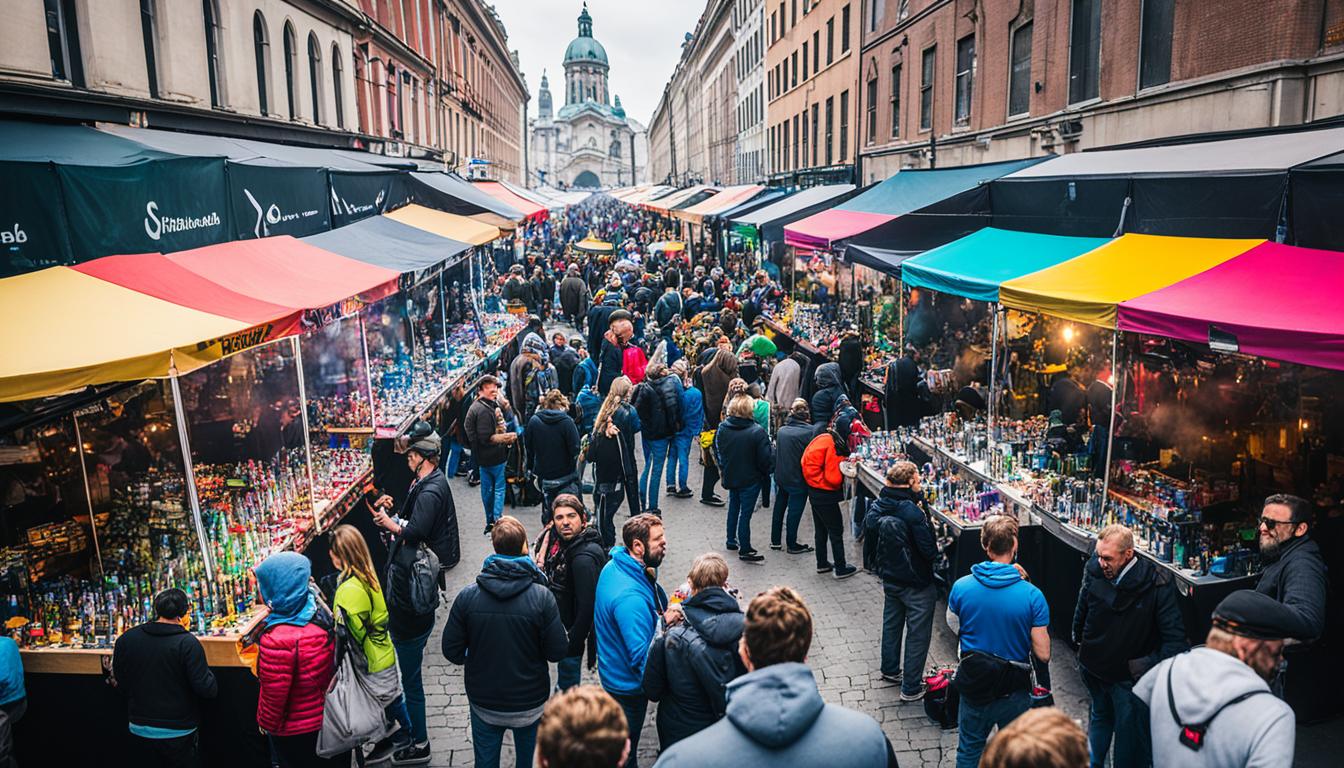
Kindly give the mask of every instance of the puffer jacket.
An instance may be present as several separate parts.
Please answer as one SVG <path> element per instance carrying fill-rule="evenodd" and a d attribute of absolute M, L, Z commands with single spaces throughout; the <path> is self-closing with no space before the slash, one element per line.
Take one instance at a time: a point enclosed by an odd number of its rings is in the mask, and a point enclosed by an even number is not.
<path fill-rule="evenodd" d="M 791 416 L 778 431 L 776 439 L 776 457 L 775 480 L 781 488 L 802 488 L 806 486 L 801 464 L 803 452 L 816 434 L 816 428 L 804 418 Z"/>
<path fill-rule="evenodd" d="M 272 735 L 287 736 L 311 733 L 322 729 L 325 694 L 334 673 L 334 639 L 327 629 L 312 621 L 302 626 L 290 624 L 276 624 L 262 634 L 259 642 L 258 675 L 260 686 L 257 714 L 257 725 Z"/>
<path fill-rule="evenodd" d="M 580 437 L 577 427 L 566 411 L 541 409 L 532 417 L 523 435 L 531 470 L 540 480 L 559 480 L 575 473 L 575 458 L 578 452 Z"/>
<path fill-rule="evenodd" d="M 816 389 L 815 393 L 810 399 L 812 424 L 825 425 L 830 421 L 839 398 L 845 395 L 840 366 L 836 363 L 827 362 L 821 365 L 817 370 L 815 375 Z"/>
<path fill-rule="evenodd" d="M 721 471 L 721 481 L 725 489 L 733 490 L 767 482 L 774 470 L 774 453 L 764 429 L 752 419 L 730 416 L 721 423 L 717 430 L 714 443 L 715 457 Z"/>
<path fill-rule="evenodd" d="M 570 274 L 563 279 L 559 286 L 559 297 L 562 308 L 565 314 L 571 316 L 577 316 L 586 314 L 592 296 L 581 277 L 576 274 Z"/>
<path fill-rule="evenodd" d="M 662 440 L 674 436 L 682 427 L 681 398 L 681 384 L 675 375 L 665 375 L 657 379 L 649 379 L 637 386 L 634 395 L 634 406 L 639 416 L 644 438 L 651 440 Z"/>
<path fill-rule="evenodd" d="M 682 604 L 685 620 L 655 638 L 650 647 L 643 678 L 643 691 L 650 700 L 660 702 L 656 721 L 662 749 L 705 728 L 724 716 L 726 703 L 725 691 L 728 682 L 745 673 L 737 650 L 745 619 L 737 600 L 720 587 L 710 587 L 692 596 Z"/>
<path fill-rule="evenodd" d="M 809 490 L 810 498 L 826 501 L 842 501 L 844 476 L 838 468 L 845 455 L 837 451 L 836 438 L 829 432 L 823 432 L 812 439 L 804 451 L 801 462 L 802 473 Z"/>

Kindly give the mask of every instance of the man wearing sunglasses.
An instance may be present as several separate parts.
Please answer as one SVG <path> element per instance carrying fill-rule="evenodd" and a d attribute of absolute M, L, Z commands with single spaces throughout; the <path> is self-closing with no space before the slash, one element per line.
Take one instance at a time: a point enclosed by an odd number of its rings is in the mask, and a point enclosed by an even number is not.
<path fill-rule="evenodd" d="M 1305 643 L 1318 639 L 1325 629 L 1327 590 L 1326 567 L 1318 545 L 1308 535 L 1312 507 L 1306 499 L 1286 494 L 1274 494 L 1265 499 L 1258 531 L 1260 552 L 1265 565 L 1256 590 L 1273 598 L 1292 610 L 1303 625 L 1292 635 Z"/>

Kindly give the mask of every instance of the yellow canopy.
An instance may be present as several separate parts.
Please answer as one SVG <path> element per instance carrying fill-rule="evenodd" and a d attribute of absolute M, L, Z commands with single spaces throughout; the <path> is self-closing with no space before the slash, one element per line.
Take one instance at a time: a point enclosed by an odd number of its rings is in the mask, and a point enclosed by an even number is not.
<path fill-rule="evenodd" d="M 55 267 L 0 280 L 0 397 L 0 401 L 13 401 L 49 396 L 97 384 L 169 376 L 173 369 L 182 374 L 265 340 L 268 329 L 161 300 L 65 267 Z"/>
<path fill-rule="evenodd" d="M 1054 316 L 1112 329 L 1116 328 L 1117 304 L 1160 289 L 1207 270 L 1245 252 L 1263 241 L 1259 240 L 1172 237 L 1136 234 L 1126 234 L 1102 246 L 1056 265 L 1003 283 L 1000 287 L 1000 301 L 1005 306 Z"/>
<path fill-rule="evenodd" d="M 613 249 L 612 243 L 599 240 L 591 236 L 575 244 L 575 247 L 580 250 L 599 253 L 610 253 Z"/>
<path fill-rule="evenodd" d="M 499 228 L 471 218 L 432 209 L 413 204 L 385 214 L 386 217 L 440 236 L 474 245 L 483 245 L 500 237 Z"/>
<path fill-rule="evenodd" d="M 517 225 L 514 221 L 494 213 L 488 212 L 474 214 L 468 217 L 474 220 L 492 226 L 504 231 L 512 231 L 516 229 Z"/>

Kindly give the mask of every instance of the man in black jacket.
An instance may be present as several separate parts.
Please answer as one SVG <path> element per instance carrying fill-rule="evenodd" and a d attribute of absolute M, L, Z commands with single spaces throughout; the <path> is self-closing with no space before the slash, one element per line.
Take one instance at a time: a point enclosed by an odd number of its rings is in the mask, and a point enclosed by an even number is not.
<path fill-rule="evenodd" d="M 634 327 L 628 313 L 618 309 L 618 313 L 611 313 L 610 328 L 600 339 L 600 354 L 598 360 L 599 371 L 598 390 L 603 397 L 607 395 L 613 382 L 623 375 L 624 353 L 634 335 Z"/>
<path fill-rule="evenodd" d="M 199 699 L 213 699 L 217 693 L 216 680 L 207 663 L 200 641 L 183 626 L 182 619 L 191 612 L 188 597 L 182 590 L 174 588 L 159 593 L 154 600 L 156 620 L 132 628 L 117 639 L 113 654 L 113 674 L 116 686 L 127 697 L 133 757 L 129 761 L 136 765 L 186 767 L 199 765 L 197 729 L 199 721 Z"/>
<path fill-rule="evenodd" d="M 529 470 L 539 481 L 543 495 L 542 526 L 550 523 L 553 500 L 561 493 L 578 493 L 579 479 L 575 461 L 579 451 L 580 437 L 577 427 L 569 414 L 569 401 L 559 390 L 551 390 L 545 394 L 540 407 L 531 418 L 524 432 L 524 439 Z"/>
<path fill-rule="evenodd" d="M 502 514 L 505 492 L 505 464 L 508 458 L 509 446 L 517 440 L 518 434 L 504 428 L 505 416 L 511 413 L 508 400 L 499 397 L 500 381 L 491 374 L 481 378 L 477 400 L 468 408 L 465 420 L 464 431 L 481 479 L 481 495 L 486 517 L 485 533 L 489 533 L 496 519 Z"/>
<path fill-rule="evenodd" d="M 813 551 L 813 546 L 798 543 L 797 537 L 800 521 L 807 502 L 808 487 L 802 473 L 801 462 L 803 452 L 816 433 L 815 428 L 809 421 L 809 406 L 806 400 L 798 397 L 792 401 L 786 422 L 779 429 L 776 438 L 776 459 L 774 480 L 777 487 L 777 494 L 772 512 L 771 535 L 771 549 L 778 550 L 786 545 L 788 554 L 803 554 Z"/>
<path fill-rule="evenodd" d="M 451 663 L 465 666 L 464 681 L 470 707 L 470 719 L 475 765 L 485 768 L 498 768 L 504 730 L 512 730 L 519 765 L 532 764 L 538 722 L 551 691 L 548 663 L 563 660 L 570 644 L 554 597 L 547 585 L 547 580 L 527 554 L 527 532 L 520 521 L 504 515 L 491 531 L 494 554 L 488 558 L 475 583 L 462 589 L 454 600 L 442 638 L 442 652 Z"/>
<path fill-rule="evenodd" d="M 932 563 L 938 554 L 932 530 L 920 505 L 922 499 L 921 480 L 917 466 L 910 461 L 898 461 L 888 470 L 881 493 L 868 509 L 863 522 L 865 561 L 873 563 L 883 583 L 884 595 L 883 628 L 881 643 L 881 678 L 889 682 L 900 683 L 902 701 L 920 700 L 924 692 L 923 673 L 930 641 L 934 609 L 937 596 L 933 581 Z M 903 658 L 900 653 L 902 628 L 905 632 Z"/>
<path fill-rule="evenodd" d="M 549 535 L 543 537 L 544 549 L 537 555 L 559 607 L 560 616 L 569 636 L 569 646 L 565 658 L 557 664 L 557 688 L 563 691 L 578 685 L 581 679 L 581 661 L 593 628 L 593 613 L 597 580 L 607 558 L 597 529 L 589 525 L 588 514 L 580 498 L 573 494 L 561 494 L 555 498 Z"/>
<path fill-rule="evenodd" d="M 1094 554 L 1086 563 L 1073 623 L 1073 641 L 1079 646 L 1078 657 L 1082 678 L 1091 696 L 1088 736 L 1093 766 L 1103 766 L 1114 739 L 1114 766 L 1148 766 L 1152 758 L 1149 709 L 1133 692 L 1134 684 L 1151 666 L 1186 649 L 1183 622 L 1170 576 L 1146 559 L 1135 555 L 1132 532 L 1123 525 L 1110 525 L 1099 533 Z"/>
<path fill-rule="evenodd" d="M 644 467 L 639 480 L 640 499 L 645 511 L 654 514 L 659 514 L 659 487 L 669 450 L 670 441 L 680 430 L 683 422 L 681 403 L 682 386 L 679 377 L 669 374 L 667 366 L 659 361 L 647 366 L 645 380 L 635 387 L 632 400 L 641 424 L 641 443 L 643 447 Z"/>
<path fill-rule="evenodd" d="M 591 298 L 591 293 L 583 279 L 577 265 L 572 264 L 567 268 L 565 277 L 559 284 L 559 299 L 565 320 L 571 324 L 577 330 L 582 332 L 585 318 Z"/>
<path fill-rule="evenodd" d="M 1265 500 L 1259 527 L 1260 556 L 1267 564 L 1257 585 L 1257 591 L 1271 596 L 1291 609 L 1301 620 L 1302 626 L 1296 637 L 1306 642 L 1319 638 L 1324 630 L 1326 618 L 1327 588 L 1326 568 L 1319 546 L 1308 535 L 1312 507 L 1306 499 L 1286 494 L 1275 494 Z"/>
<path fill-rule="evenodd" d="M 762 427 L 753 420 L 753 400 L 749 395 L 741 394 L 732 398 L 724 409 L 727 417 L 717 428 L 713 447 L 715 460 L 721 468 L 721 483 L 729 492 L 727 523 L 727 549 L 739 551 L 739 559 L 745 562 L 761 563 L 765 558 L 752 547 L 750 537 L 750 522 L 762 485 L 769 482 L 775 467 L 775 456 L 768 436 Z"/>

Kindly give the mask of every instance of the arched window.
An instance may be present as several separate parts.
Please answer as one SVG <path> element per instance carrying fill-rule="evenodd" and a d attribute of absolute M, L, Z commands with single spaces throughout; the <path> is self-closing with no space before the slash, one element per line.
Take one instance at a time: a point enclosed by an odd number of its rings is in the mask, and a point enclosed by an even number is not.
<path fill-rule="evenodd" d="M 310 32 L 308 39 L 308 57 L 312 115 L 313 123 L 323 123 L 322 116 L 321 103 L 323 90 L 321 86 L 321 48 L 315 33 Z"/>
<path fill-rule="evenodd" d="M 149 93 L 154 99 L 159 97 L 159 89 L 157 67 L 157 9 L 155 0 L 140 0 L 140 15 Z"/>
<path fill-rule="evenodd" d="M 294 29 L 291 23 L 286 21 L 283 34 L 284 63 L 288 112 L 288 118 L 292 120 L 297 119 L 296 99 L 297 43 Z"/>
<path fill-rule="evenodd" d="M 332 67 L 332 78 L 335 112 L 335 123 L 338 128 L 344 128 L 343 103 L 343 66 L 341 52 L 338 45 L 333 44 L 331 53 Z"/>
<path fill-rule="evenodd" d="M 205 30 L 207 65 L 211 103 L 211 107 L 219 107 L 224 103 L 221 91 L 220 74 L 222 70 L 219 59 L 221 47 L 219 16 L 217 0 L 203 0 L 203 14 Z"/>
<path fill-rule="evenodd" d="M 269 105 L 268 73 L 269 63 L 269 39 L 263 14 L 259 10 L 254 13 L 253 31 L 254 35 L 254 51 L 260 111 L 263 116 L 270 114 Z"/>

